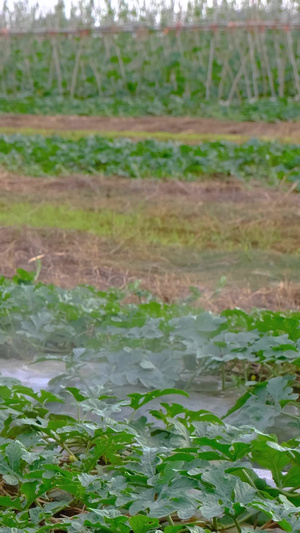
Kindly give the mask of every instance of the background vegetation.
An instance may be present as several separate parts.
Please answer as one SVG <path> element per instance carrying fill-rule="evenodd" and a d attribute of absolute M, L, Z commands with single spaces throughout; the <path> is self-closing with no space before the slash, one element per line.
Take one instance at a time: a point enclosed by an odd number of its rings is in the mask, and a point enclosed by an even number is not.
<path fill-rule="evenodd" d="M 97 9 L 92 2 L 82 3 L 66 15 L 63 2 L 59 2 L 52 13 L 45 15 L 39 13 L 38 8 L 22 2 L 17 3 L 11 13 L 6 6 L 2 14 L 2 25 L 5 29 L 0 37 L 3 52 L 0 67 L 0 96 L 67 96 L 71 98 L 139 98 L 148 102 L 149 112 L 154 114 L 160 111 L 160 104 L 171 98 L 175 109 L 177 99 L 191 100 L 194 109 L 200 101 L 249 101 L 263 97 L 282 98 L 300 98 L 299 63 L 299 29 L 297 23 L 297 4 L 291 4 L 288 10 L 283 10 L 277 1 L 252 7 L 246 1 L 237 9 L 234 2 L 216 4 L 210 9 L 207 4 L 196 0 L 188 3 L 185 9 L 170 5 L 148 3 L 140 8 L 121 2 L 114 8 L 108 1 L 103 9 Z M 236 21 L 241 27 L 225 26 L 228 21 Z M 256 21 L 265 19 L 266 26 L 262 29 Z M 275 18 L 280 24 L 268 23 Z M 246 25 L 249 18 L 254 26 Z"/>

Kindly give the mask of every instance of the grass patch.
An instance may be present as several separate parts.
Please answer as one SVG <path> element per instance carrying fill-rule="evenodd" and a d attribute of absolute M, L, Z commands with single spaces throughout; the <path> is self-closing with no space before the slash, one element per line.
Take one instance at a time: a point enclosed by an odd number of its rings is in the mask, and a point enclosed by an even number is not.
<path fill-rule="evenodd" d="M 31 203 L 10 203 L 1 205 L 0 224 L 7 226 L 21 226 L 26 225 L 36 228 L 57 228 L 65 230 L 85 231 L 99 236 L 112 239 L 117 242 L 126 242 L 143 246 L 148 245 L 177 246 L 189 247 L 197 250 L 216 249 L 221 251 L 248 250 L 259 248 L 267 250 L 275 248 L 282 242 L 282 234 L 273 221 L 269 224 L 262 224 L 260 218 L 244 225 L 225 223 L 221 217 L 206 214 L 200 218 L 196 216 L 190 219 L 179 218 L 174 214 L 165 214 L 150 216 L 139 211 L 126 213 L 120 213 L 106 209 L 97 210 L 75 209 L 67 205 L 57 205 L 47 204 L 35 205 Z"/>
<path fill-rule="evenodd" d="M 219 134 L 205 134 L 161 132 L 134 131 L 130 130 L 117 131 L 97 130 L 65 130 L 32 128 L 16 127 L 0 127 L 0 134 L 8 135 L 19 134 L 32 136 L 33 135 L 41 135 L 45 137 L 59 136 L 65 139 L 73 140 L 77 140 L 88 137 L 97 135 L 109 139 L 128 138 L 133 140 L 150 139 L 161 141 L 169 141 L 180 142 L 190 144 L 197 144 L 205 142 L 224 141 L 228 141 L 240 143 L 248 141 L 250 137 L 246 135 L 241 135 L 229 134 L 225 135 Z M 293 142 L 291 138 L 286 138 L 286 142 Z M 270 141 L 272 139 L 265 137 L 260 138 Z"/>
<path fill-rule="evenodd" d="M 155 132 L 127 130 L 119 131 L 97 130 L 61 130 L 49 128 L 46 129 L 26 127 L 0 127 L 0 134 L 7 135 L 19 134 L 31 136 L 36 135 L 40 135 L 44 137 L 60 136 L 64 139 L 75 140 L 97 135 L 109 139 L 127 138 L 133 140 L 151 139 L 159 141 L 169 141 L 187 144 L 198 144 L 210 142 L 226 141 L 239 144 L 249 141 L 252 137 L 248 135 L 234 134 L 223 134 L 207 133 L 203 134 L 189 133 L 176 133 L 161 131 Z M 285 137 L 276 137 L 276 141 L 285 144 L 300 143 L 300 138 L 284 136 Z M 262 141 L 269 142 L 275 140 L 269 136 L 262 135 L 257 137 Z"/>

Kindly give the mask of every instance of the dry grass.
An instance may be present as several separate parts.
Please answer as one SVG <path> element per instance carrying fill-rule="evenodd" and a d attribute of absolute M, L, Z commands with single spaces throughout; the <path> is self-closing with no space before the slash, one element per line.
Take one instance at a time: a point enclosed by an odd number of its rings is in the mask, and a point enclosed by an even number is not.
<path fill-rule="evenodd" d="M 160 299 L 168 302 L 190 298 L 190 287 L 195 285 L 202 295 L 195 303 L 217 313 L 225 308 L 238 307 L 248 310 L 254 307 L 262 307 L 279 310 L 288 309 L 298 309 L 300 305 L 300 284 L 284 281 L 272 285 L 262 286 L 257 290 L 250 289 L 250 285 L 238 286 L 231 282 L 221 292 L 216 291 L 216 280 L 203 281 L 203 276 L 191 271 L 182 271 L 175 267 L 162 256 L 144 250 L 112 245 L 94 236 L 86 237 L 75 232 L 70 233 L 59 230 L 35 230 L 27 228 L 17 229 L 1 228 L 0 233 L 0 241 L 2 274 L 9 277 L 14 275 L 16 268 L 33 269 L 35 264 L 31 259 L 42 254 L 42 269 L 40 277 L 41 281 L 67 288 L 79 284 L 90 284 L 101 290 L 105 290 L 112 286 L 122 288 L 138 279 L 141 280 L 141 286 L 155 294 Z"/>
<path fill-rule="evenodd" d="M 0 115 L 0 131 L 9 133 L 22 131 L 31 134 L 40 132 L 44 134 L 63 133 L 72 138 L 97 133 L 107 135 L 111 137 L 118 136 L 128 136 L 134 138 L 141 138 L 150 137 L 165 140 L 169 139 L 187 142 L 201 142 L 207 140 L 227 139 L 239 142 L 248 138 L 261 138 L 282 140 L 284 142 L 298 142 L 300 137 L 300 123 L 290 121 L 273 123 L 253 122 L 240 122 L 210 118 L 173 117 L 169 116 L 165 117 L 126 117 L 70 116 L 47 116 L 11 114 Z"/>
<path fill-rule="evenodd" d="M 216 181 L 201 183 L 183 183 L 176 181 L 161 182 L 148 180 L 137 180 L 76 176 L 61 179 L 17 177 L 4 173 L 0 179 L 2 192 L 0 219 L 5 226 L 26 224 L 35 227 L 61 228 L 67 230 L 84 230 L 102 237 L 113 239 L 117 243 L 124 242 L 139 246 L 144 245 L 182 246 L 200 250 L 220 250 L 227 251 L 260 249 L 278 251 L 282 253 L 298 253 L 300 249 L 299 232 L 300 196 L 286 191 L 277 191 L 253 185 L 249 187 L 237 181 Z"/>
<path fill-rule="evenodd" d="M 139 227 L 130 225 L 130 235 L 123 229 L 116 235 L 97 236 L 86 232 L 42 227 L 32 228 L 24 226 L 0 228 L 0 253 L 1 273 L 8 276 L 14 275 L 16 268 L 32 269 L 35 263 L 32 258 L 42 255 L 42 270 L 40 280 L 67 288 L 84 282 L 104 290 L 113 285 L 121 288 L 139 279 L 143 287 L 156 294 L 161 299 L 167 301 L 190 298 L 190 287 L 195 287 L 202 293 L 196 304 L 215 311 L 237 306 L 248 310 L 255 306 L 276 309 L 298 309 L 300 301 L 300 289 L 293 270 L 300 265 L 295 254 L 292 266 L 280 272 L 283 253 L 298 253 L 300 246 L 299 232 L 300 196 L 284 187 L 279 191 L 253 184 L 249 186 L 237 181 L 211 181 L 203 183 L 182 183 L 178 181 L 159 181 L 76 176 L 65 178 L 34 178 L 11 175 L 5 172 L 0 175 L 1 203 L 5 208 L 16 202 L 29 203 L 33 210 L 47 204 L 61 206 L 68 205 L 94 214 L 106 210 L 125 219 L 137 214 L 141 217 Z M 273 254 L 267 265 L 248 261 L 247 254 L 259 248 L 273 250 Z M 227 276 L 227 285 L 219 292 L 215 290 L 222 275 Z M 158 237 L 157 245 L 146 240 L 152 231 Z M 222 249 L 228 252 L 225 259 L 216 255 Z M 215 256 L 210 257 L 209 250 L 216 250 Z M 255 274 L 254 269 L 263 271 Z"/>

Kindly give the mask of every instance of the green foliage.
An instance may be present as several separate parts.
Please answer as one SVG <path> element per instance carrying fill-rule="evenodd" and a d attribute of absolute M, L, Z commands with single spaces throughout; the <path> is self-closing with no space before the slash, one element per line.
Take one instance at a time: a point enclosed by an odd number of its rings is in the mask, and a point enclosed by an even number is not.
<path fill-rule="evenodd" d="M 237 532 L 251 532 L 253 527 L 265 529 L 270 521 L 289 533 L 300 530 L 299 511 L 300 446 L 298 437 L 282 442 L 265 432 L 277 419 L 297 408 L 297 378 L 286 373 L 296 373 L 299 366 L 300 312 L 287 314 L 258 311 L 248 314 L 238 309 L 225 312 L 219 316 L 190 309 L 186 304 L 168 305 L 157 302 L 149 295 L 132 289 L 141 302 L 134 304 L 123 303 L 129 291 L 110 290 L 107 294 L 85 286 L 67 290 L 38 283 L 37 274 L 19 269 L 13 280 L 0 278 L 0 348 L 2 357 L 21 356 L 47 362 L 54 360 L 64 362 L 66 371 L 50 382 L 49 390 L 36 392 L 11 378 L 0 378 L 0 533 L 88 532 L 145 533 L 207 533 L 232 528 Z M 173 387 L 180 383 L 197 383 L 198 376 L 216 371 L 233 383 L 240 375 L 246 380 L 259 368 L 259 382 L 246 383 L 247 390 L 222 419 L 207 410 L 193 411 L 183 406 L 186 391 Z M 129 384 L 146 387 L 148 393 L 135 392 L 120 400 L 107 391 Z M 272 476 L 272 483 L 260 478 L 253 466 L 268 470 Z M 164 398 L 175 393 L 183 403 L 167 403 Z M 291 420 L 299 428 L 299 418 Z M 152 422 L 147 421 L 147 413 L 151 414 Z"/>
<path fill-rule="evenodd" d="M 269 378 L 284 376 L 278 387 L 287 392 L 289 400 L 294 399 L 288 392 L 289 375 L 295 374 L 299 368 L 300 331 L 299 327 L 300 313 L 273 313 L 269 311 L 256 311 L 249 315 L 240 310 L 225 311 L 220 317 L 207 312 L 191 310 L 184 304 L 162 304 L 152 299 L 151 295 L 138 295 L 141 303 L 126 305 L 121 302 L 128 292 L 111 291 L 107 293 L 97 291 L 90 287 L 79 287 L 69 290 L 44 285 L 35 281 L 36 275 L 19 269 L 12 282 L 2 277 L 0 287 L 0 345 L 2 357 L 22 357 L 26 360 L 35 356 L 38 361 L 57 360 L 64 364 L 66 371 L 51 382 L 53 390 L 60 390 L 61 386 L 72 386 L 79 383 L 83 387 L 88 386 L 121 387 L 126 385 L 143 386 L 148 389 L 169 388 L 184 383 L 185 387 L 198 387 L 199 380 L 205 375 L 215 373 L 219 375 L 225 388 L 239 381 L 255 389 L 245 399 L 244 403 L 253 395 L 269 405 L 269 419 L 262 422 L 267 427 L 278 415 L 279 400 L 273 392 L 261 386 Z M 253 397 L 248 408 L 250 422 L 257 400 Z"/>
<path fill-rule="evenodd" d="M 71 99 L 67 97 L 47 96 L 42 97 L 36 96 L 29 96 L 21 98 L 13 97 L 0 98 L 0 113 L 8 113 L 50 115 L 62 114 L 66 115 L 107 116 L 135 117 L 148 115 L 153 116 L 190 116 L 194 117 L 224 119 L 238 121 L 262 121 L 266 122 L 289 121 L 298 121 L 300 117 L 300 104 L 297 100 L 277 99 L 268 99 L 264 98 L 255 102 L 243 102 L 242 104 L 234 102 L 229 105 L 200 101 L 197 95 L 171 97 L 162 95 L 156 96 L 150 95 L 140 95 L 133 98 L 129 96 L 119 97 L 115 95 L 98 98 Z"/>
<path fill-rule="evenodd" d="M 210 142 L 195 146 L 150 140 L 135 142 L 125 139 L 110 140 L 99 136 L 94 136 L 73 140 L 57 136 L 48 137 L 16 134 L 14 135 L 0 135 L 0 164 L 11 171 L 27 173 L 34 175 L 59 175 L 69 173 L 99 173 L 137 178 L 153 177 L 158 178 L 169 178 L 192 179 L 202 176 L 212 175 L 262 179 L 274 184 L 283 179 L 299 183 L 300 158 L 298 146 L 253 140 L 239 145 L 228 142 Z"/>
<path fill-rule="evenodd" d="M 153 412 L 155 422 L 150 425 L 144 417 L 139 418 L 136 411 L 141 405 L 170 392 L 157 390 L 152 393 L 121 401 L 103 395 L 96 386 L 88 394 L 76 388 L 70 389 L 77 418 L 64 413 L 63 397 L 44 391 L 36 392 L 19 384 L 13 385 L 2 378 L 0 384 L 1 406 L 0 437 L 0 533 L 12 531 L 28 533 L 59 532 L 75 533 L 79 532 L 151 533 L 155 532 L 174 533 L 207 533 L 233 527 L 238 531 L 251 531 L 254 523 L 264 529 L 270 520 L 289 533 L 299 531 L 300 497 L 299 493 L 300 457 L 299 438 L 279 444 L 275 436 L 263 433 L 250 426 L 237 427 L 227 424 L 208 411 L 190 411 L 179 405 L 162 404 L 159 412 Z M 271 484 L 260 478 L 253 468 L 254 464 L 271 471 L 273 479 Z M 117 421 L 114 416 L 125 407 L 131 410 L 130 420 Z M 55 414 L 52 405 L 61 402 L 59 415 Z"/>
<path fill-rule="evenodd" d="M 136 96 L 153 103 L 149 108 L 151 114 L 161 113 L 161 102 L 171 99 L 168 107 L 176 111 L 181 106 L 181 99 L 197 101 L 209 100 L 215 102 L 219 100 L 230 101 L 234 98 L 239 102 L 266 97 L 298 97 L 291 49 L 297 58 L 297 29 L 291 32 L 291 39 L 288 43 L 286 32 L 269 29 L 260 38 L 245 29 L 238 29 L 233 33 L 219 28 L 215 34 L 210 31 L 161 31 L 116 31 L 80 36 L 71 34 L 55 36 L 44 33 L 31 36 L 29 26 L 25 26 L 29 31 L 27 35 L 10 36 L 9 42 L 4 41 L 0 84 L 2 96 L 75 97 L 80 99 L 97 98 L 115 98 L 120 101 L 124 98 L 132 99 Z M 282 68 L 278 66 L 277 54 L 281 54 Z M 54 27 L 49 20 L 45 25 L 48 30 Z M 157 12 L 153 16 L 158 23 Z"/>

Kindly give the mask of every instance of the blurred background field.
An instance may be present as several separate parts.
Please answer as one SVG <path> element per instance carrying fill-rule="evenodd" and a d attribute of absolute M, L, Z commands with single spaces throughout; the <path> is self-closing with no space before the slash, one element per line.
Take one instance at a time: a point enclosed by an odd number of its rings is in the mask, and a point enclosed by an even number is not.
<path fill-rule="evenodd" d="M 198 302 L 214 310 L 237 305 L 250 309 L 254 306 L 294 309 L 299 305 L 298 275 L 300 242 L 298 228 L 300 159 L 298 145 L 300 137 L 299 116 L 300 19 L 296 2 L 201 2 L 196 0 L 184 4 L 157 2 L 137 3 L 81 2 L 73 6 L 60 2 L 48 8 L 25 2 L 4 5 L 1 13 L 0 106 L 1 188 L 0 235 L 3 274 L 11 277 L 17 267 L 34 268 L 36 257 L 42 256 L 40 279 L 67 287 L 77 283 L 89 283 L 100 288 L 138 283 L 161 298 L 169 300 L 196 298 Z"/>

